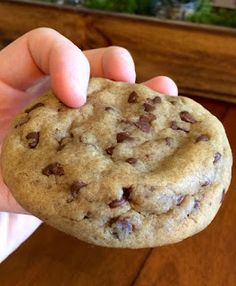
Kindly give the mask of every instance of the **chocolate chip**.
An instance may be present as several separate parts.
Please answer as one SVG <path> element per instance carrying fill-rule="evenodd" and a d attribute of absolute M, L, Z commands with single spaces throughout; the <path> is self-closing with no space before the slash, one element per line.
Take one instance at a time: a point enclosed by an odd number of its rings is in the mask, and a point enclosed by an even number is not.
<path fill-rule="evenodd" d="M 37 103 L 31 107 L 25 110 L 25 113 L 29 113 L 33 110 L 38 108 L 41 107 L 45 106 L 45 104 L 38 102 L 40 103 Z"/>
<path fill-rule="evenodd" d="M 126 162 L 132 165 L 136 164 L 137 163 L 137 159 L 135 158 L 131 158 L 133 157 L 126 159 Z"/>
<path fill-rule="evenodd" d="M 109 202 L 109 207 L 112 208 L 114 208 L 122 206 L 126 201 L 123 196 L 120 200 L 113 200 L 110 204 Z"/>
<path fill-rule="evenodd" d="M 183 111 L 179 113 L 181 120 L 189 123 L 196 123 L 196 121 L 190 113 L 186 111 Z"/>
<path fill-rule="evenodd" d="M 127 238 L 127 236 L 131 234 L 133 230 L 133 226 L 129 218 L 122 218 L 121 217 L 112 220 L 114 221 L 111 226 L 112 227 L 112 231 L 113 235 L 117 237 L 119 240 L 123 240 L 123 239 Z"/>
<path fill-rule="evenodd" d="M 126 132 L 121 132 L 116 135 L 117 143 L 120 143 L 127 140 L 131 140 L 134 138 L 130 137 L 130 135 Z"/>
<path fill-rule="evenodd" d="M 196 143 L 200 142 L 201 141 L 209 141 L 209 139 L 208 135 L 204 134 L 201 135 L 196 138 Z"/>
<path fill-rule="evenodd" d="M 217 163 L 221 158 L 221 154 L 218 152 L 216 152 L 214 156 L 214 159 L 213 164 Z"/>
<path fill-rule="evenodd" d="M 171 146 L 173 144 L 174 140 L 172 137 L 166 137 L 165 140 L 167 146 Z"/>
<path fill-rule="evenodd" d="M 196 209 L 200 207 L 200 201 L 196 199 L 194 201 L 194 207 L 193 205 L 194 209 Z"/>
<path fill-rule="evenodd" d="M 157 96 L 153 98 L 148 98 L 147 101 L 152 104 L 157 104 L 161 103 L 161 98 L 158 96 Z"/>
<path fill-rule="evenodd" d="M 123 198 L 124 196 L 126 200 L 128 200 L 130 195 L 133 190 L 133 188 L 131 187 L 124 187 L 122 188 L 123 192 Z"/>
<path fill-rule="evenodd" d="M 40 134 L 39 132 L 31 132 L 26 135 L 26 139 L 28 140 L 28 147 L 32 149 L 33 149 L 38 145 Z"/>
<path fill-rule="evenodd" d="M 109 147 L 106 149 L 105 150 L 108 155 L 112 155 L 115 148 L 115 146 L 110 146 L 112 147 Z"/>
<path fill-rule="evenodd" d="M 51 175 L 60 176 L 64 175 L 64 169 L 62 165 L 60 163 L 56 162 L 51 164 L 50 164 L 43 169 L 42 172 L 44 175 L 49 176 Z"/>
<path fill-rule="evenodd" d="M 204 181 L 206 182 L 201 183 L 201 187 L 205 187 L 211 184 L 211 181 L 209 180 Z"/>
<path fill-rule="evenodd" d="M 73 199 L 76 199 L 77 198 L 81 188 L 86 187 L 88 184 L 82 181 L 76 181 L 71 185 L 70 189 L 71 195 Z"/>
<path fill-rule="evenodd" d="M 145 115 L 141 115 L 138 122 L 134 124 L 138 127 L 138 128 L 144 132 L 148 133 L 149 131 L 150 133 L 151 126 L 151 122 L 156 119 L 156 116 L 150 113 L 150 114 Z"/>
<path fill-rule="evenodd" d="M 13 127 L 16 128 L 17 128 L 27 123 L 30 119 L 30 117 L 27 117 L 22 119 Z"/>
<path fill-rule="evenodd" d="M 178 206 L 180 206 L 183 201 L 185 197 L 184 195 L 180 195 L 177 197 L 176 204 Z"/>
<path fill-rule="evenodd" d="M 114 111 L 114 108 L 113 108 L 109 106 L 107 106 L 106 108 L 105 106 L 105 111 Z"/>
<path fill-rule="evenodd" d="M 134 90 L 132 93 L 130 93 L 128 100 L 129 103 L 137 103 L 138 95 Z"/>
<path fill-rule="evenodd" d="M 221 201 L 220 202 L 221 204 L 224 200 L 226 191 L 225 190 L 224 188 L 222 191 Z"/>
<path fill-rule="evenodd" d="M 83 218 L 83 219 L 87 219 L 91 218 L 92 214 L 92 213 L 88 211 L 84 217 Z"/>
<path fill-rule="evenodd" d="M 143 105 L 144 109 L 144 111 L 149 112 L 154 110 L 156 108 L 154 106 L 148 103 L 144 103 Z"/>
<path fill-rule="evenodd" d="M 176 121 L 172 121 L 171 123 L 171 127 L 170 125 L 171 129 L 176 130 L 180 130 L 186 132 L 184 133 L 189 133 L 189 130 L 186 129 L 178 126 Z"/>
<path fill-rule="evenodd" d="M 110 204 L 109 202 L 109 207 L 112 208 L 120 207 L 121 206 L 127 201 L 128 201 L 130 194 L 132 190 L 132 187 L 128 187 L 130 188 L 123 188 L 122 191 L 123 189 L 123 194 L 121 198 L 121 199 L 117 200 L 113 200 Z"/>

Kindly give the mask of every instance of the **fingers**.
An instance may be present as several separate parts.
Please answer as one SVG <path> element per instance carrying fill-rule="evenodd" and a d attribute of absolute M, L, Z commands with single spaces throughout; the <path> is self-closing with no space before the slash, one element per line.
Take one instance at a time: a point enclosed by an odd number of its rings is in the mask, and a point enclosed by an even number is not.
<path fill-rule="evenodd" d="M 64 37 L 54 30 L 46 28 L 39 28 L 28 33 L 19 38 L 7 47 L 1 51 L 0 56 L 1 67 L 0 74 L 0 80 L 14 88 L 20 90 L 25 90 L 35 84 L 45 75 L 50 75 L 51 85 L 57 96 L 66 104 L 72 107 L 77 107 L 85 103 L 87 89 L 90 73 L 90 63 L 92 76 L 103 77 L 119 81 L 135 82 L 135 73 L 134 64 L 131 56 L 127 50 L 119 47 L 112 47 L 86 51 L 84 53 L 68 39 Z"/>
<path fill-rule="evenodd" d="M 159 76 L 145 82 L 144 83 L 145 85 L 158 92 L 168 95 L 173 96 L 177 96 L 178 94 L 178 89 L 174 81 L 168 77 L 163 76 Z"/>
<path fill-rule="evenodd" d="M 130 54 L 126 49 L 118 47 L 113 47 L 97 49 L 83 52 L 70 41 L 52 29 L 44 28 L 39 28 L 28 33 L 15 41 L 0 53 L 1 68 L 0 73 L 0 80 L 14 88 L 20 90 L 26 90 L 46 75 L 50 76 L 51 85 L 57 96 L 67 105 L 73 107 L 78 107 L 84 104 L 86 100 L 86 93 L 91 70 L 91 76 L 104 77 L 118 81 L 135 82 L 135 69 L 133 60 Z M 177 95 L 177 88 L 173 81 L 165 77 L 158 77 L 144 83 L 148 86 L 163 93 L 171 95 Z"/>
<path fill-rule="evenodd" d="M 39 28 L 24 35 L 0 52 L 0 58 L 1 65 L 0 76 L 0 80 L 1 80 L 12 87 L 21 90 L 25 90 L 34 84 L 43 76 L 50 75 L 51 83 L 52 87 L 59 98 L 66 104 L 70 106 L 80 106 L 85 102 L 86 94 L 90 71 L 88 62 L 82 51 L 70 41 L 52 29 L 44 28 Z"/>
<path fill-rule="evenodd" d="M 84 51 L 84 53 L 89 61 L 91 69 L 91 76 L 96 77 L 104 77 L 112 80 L 119 81 L 134 83 L 136 76 L 134 62 L 130 53 L 126 49 L 119 47 L 112 46 L 112 47 L 96 49 L 92 50 Z"/>

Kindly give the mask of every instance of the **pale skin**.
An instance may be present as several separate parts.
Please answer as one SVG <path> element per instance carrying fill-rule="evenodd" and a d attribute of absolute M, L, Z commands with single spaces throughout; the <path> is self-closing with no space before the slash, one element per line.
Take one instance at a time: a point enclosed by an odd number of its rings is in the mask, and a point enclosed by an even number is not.
<path fill-rule="evenodd" d="M 54 30 L 46 28 L 39 28 L 31 31 L 19 38 L 0 52 L 0 148 L 2 144 L 13 118 L 33 97 L 37 96 L 49 87 L 49 76 L 50 78 L 50 85 L 60 100 L 70 107 L 78 108 L 86 102 L 86 96 L 88 83 L 90 76 L 99 77 L 103 77 L 117 81 L 121 81 L 134 83 L 136 76 L 134 62 L 129 52 L 124 48 L 112 46 L 113 47 L 82 51 L 70 41 Z M 0 211 L 4 211 L 18 213 L 27 213 L 15 200 L 10 191 L 3 182 L 0 169 Z M 168 95 L 176 96 L 178 92 L 176 85 L 169 77 L 159 76 L 145 82 L 144 84 L 155 90 Z"/>

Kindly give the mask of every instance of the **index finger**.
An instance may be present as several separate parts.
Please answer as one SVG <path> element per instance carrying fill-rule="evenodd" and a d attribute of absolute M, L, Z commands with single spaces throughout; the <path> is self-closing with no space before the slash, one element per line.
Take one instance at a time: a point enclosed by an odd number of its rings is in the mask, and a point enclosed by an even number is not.
<path fill-rule="evenodd" d="M 1 67 L 0 72 L 0 80 L 13 87 L 20 90 L 25 90 L 34 84 L 41 78 L 46 75 L 50 75 L 51 85 L 58 97 L 66 104 L 70 106 L 81 105 L 85 102 L 87 87 L 90 73 L 89 64 L 86 58 L 80 49 L 67 39 L 54 30 L 46 28 L 39 28 L 28 33 L 19 38 L 3 50 L 1 51 L 0 56 Z"/>

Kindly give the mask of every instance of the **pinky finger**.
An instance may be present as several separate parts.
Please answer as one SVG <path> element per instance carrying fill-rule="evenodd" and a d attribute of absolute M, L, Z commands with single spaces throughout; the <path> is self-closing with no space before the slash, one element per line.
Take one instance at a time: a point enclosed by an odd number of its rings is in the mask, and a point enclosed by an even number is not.
<path fill-rule="evenodd" d="M 143 83 L 143 84 L 156 91 L 162 93 L 166 95 L 175 96 L 179 95 L 178 94 L 178 90 L 177 86 L 173 80 L 168 77 L 164 76 L 157 76 L 159 77 L 155 77 Z"/>

